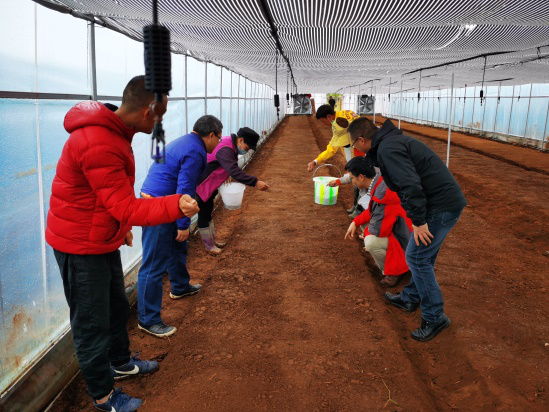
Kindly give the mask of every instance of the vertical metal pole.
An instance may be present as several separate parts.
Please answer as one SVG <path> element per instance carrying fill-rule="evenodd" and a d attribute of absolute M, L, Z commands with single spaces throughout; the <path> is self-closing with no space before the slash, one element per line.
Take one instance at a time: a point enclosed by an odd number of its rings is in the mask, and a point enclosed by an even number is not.
<path fill-rule="evenodd" d="M 188 83 L 187 78 L 188 80 L 187 60 L 187 55 L 185 55 L 184 63 L 185 71 L 185 77 L 184 81 L 185 87 L 185 133 L 187 134 L 189 133 L 188 126 L 188 90 L 187 92 L 188 87 Z"/>
<path fill-rule="evenodd" d="M 476 87 L 474 87 L 473 96 L 473 107 L 471 123 L 470 131 L 471 133 L 473 132 L 474 124 L 475 105 L 476 91 Z"/>
<path fill-rule="evenodd" d="M 220 119 L 222 123 L 223 121 L 223 69 L 224 68 L 220 67 L 220 97 L 219 95 L 220 101 Z"/>
<path fill-rule="evenodd" d="M 89 52 L 91 83 L 91 96 L 93 101 L 97 101 L 97 86 L 96 63 L 96 58 L 95 35 L 95 22 L 88 22 L 88 28 L 89 44 L 88 46 Z"/>
<path fill-rule="evenodd" d="M 509 117 L 508 127 L 507 131 L 507 135 L 511 134 L 510 133 L 510 125 L 512 117 L 514 101 L 515 89 L 516 86 L 514 85 L 513 84 L 512 100 L 510 112 Z"/>
<path fill-rule="evenodd" d="M 240 122 L 240 83 L 241 75 L 239 74 L 238 80 L 238 84 L 237 111 L 237 125 L 234 130 L 238 129 L 241 127 Z"/>
<path fill-rule="evenodd" d="M 247 112 L 247 81 L 245 78 L 244 83 L 245 88 L 244 93 L 244 118 L 243 125 L 241 126 L 246 126 Z"/>
<path fill-rule="evenodd" d="M 486 90 L 486 94 L 484 97 L 484 102 L 482 118 L 480 128 L 482 133 L 486 131 L 484 125 L 485 116 L 486 108 L 488 100 L 488 90 L 489 86 L 487 86 Z"/>
<path fill-rule="evenodd" d="M 498 87 L 498 98 L 496 98 L 500 100 L 496 100 L 496 108 L 494 121 L 493 132 L 496 133 L 497 127 L 496 129 L 497 121 L 497 115 L 500 103 L 501 87 L 501 80 Z"/>
<path fill-rule="evenodd" d="M 450 151 L 451 134 L 452 124 L 452 109 L 453 103 L 454 81 L 454 73 L 452 73 L 451 89 L 450 104 L 449 110 L 450 114 L 448 124 L 448 134 L 447 149 L 447 153 L 446 164 L 449 169 Z"/>
<path fill-rule="evenodd" d="M 391 84 L 391 77 L 390 77 L 389 81 L 389 85 L 388 102 L 388 109 L 387 111 L 388 117 L 391 117 L 391 104 L 390 100 Z"/>
<path fill-rule="evenodd" d="M 44 322 L 45 330 L 49 330 L 50 320 L 51 315 L 49 301 L 49 295 L 47 277 L 47 261 L 46 252 L 47 254 L 45 235 L 46 224 L 45 219 L 45 200 L 43 174 L 42 159 L 41 129 L 40 114 L 40 110 L 41 104 L 36 100 L 35 107 L 36 140 L 37 160 L 37 175 L 39 211 L 40 236 L 42 280 L 43 301 L 42 305 L 45 316 Z M 39 89 L 38 43 L 38 6 L 35 2 L 34 7 L 34 64 L 35 86 L 35 92 L 38 93 Z M 2 323 L 4 323 L 3 316 L 2 317 Z"/>
<path fill-rule="evenodd" d="M 230 71 L 230 115 L 229 113 L 230 118 L 229 122 L 230 128 L 229 134 L 232 133 L 233 133 L 233 123 L 232 125 L 233 119 L 233 73 L 234 72 Z"/>
<path fill-rule="evenodd" d="M 205 66 L 205 103 L 204 107 L 205 111 L 204 114 L 207 114 L 208 110 L 208 98 L 207 100 L 208 93 L 207 89 L 208 85 L 207 78 L 207 65 L 208 63 L 206 61 Z"/>
<path fill-rule="evenodd" d="M 376 89 L 374 86 L 374 95 L 373 93 L 374 99 L 374 124 L 376 124 L 376 100 L 377 100 L 375 96 L 376 96 Z M 372 84 L 374 83 L 373 81 Z"/>
<path fill-rule="evenodd" d="M 400 130 L 401 125 L 402 109 L 402 97 L 403 83 L 401 78 L 401 85 L 399 97 L 399 120 L 398 127 Z"/>
<path fill-rule="evenodd" d="M 465 125 L 465 120 L 464 115 L 466 103 L 467 91 L 467 85 L 465 85 L 464 92 L 464 101 L 462 113 L 462 128 L 461 126 L 462 131 L 464 131 Z"/>
<path fill-rule="evenodd" d="M 547 134 L 547 129 L 549 117 L 549 98 L 548 101 L 548 108 L 547 110 L 545 124 L 543 137 L 541 149 L 544 150 L 545 150 L 545 145 Z"/>
<path fill-rule="evenodd" d="M 530 84 L 530 91 L 528 103 L 528 107 L 526 117 L 526 124 L 524 134 L 524 138 L 526 138 L 527 129 L 528 125 L 529 114 L 531 99 L 532 94 L 533 84 Z"/>

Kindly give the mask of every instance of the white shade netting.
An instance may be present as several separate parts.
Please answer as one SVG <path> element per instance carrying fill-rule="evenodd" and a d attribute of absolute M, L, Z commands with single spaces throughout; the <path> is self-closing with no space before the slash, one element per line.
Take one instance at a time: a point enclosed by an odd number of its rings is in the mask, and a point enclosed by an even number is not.
<path fill-rule="evenodd" d="M 545 0 L 470 0 L 450 1 L 438 0 L 336 1 L 322 0 L 267 0 L 285 54 L 290 62 L 299 92 L 331 91 L 363 83 L 376 86 L 377 93 L 388 93 L 390 84 L 394 93 L 402 80 L 404 89 L 419 89 L 421 76 L 421 90 L 449 87 L 451 74 L 455 73 L 456 85 L 481 85 L 485 65 L 485 83 L 500 82 L 507 85 L 549 81 L 549 2 Z M 253 80 L 275 86 L 275 45 L 269 26 L 256 0 L 159 0 L 159 21 L 171 30 L 172 50 L 225 66 Z M 93 16 L 101 23 L 141 40 L 142 27 L 151 23 L 151 0 L 41 0 L 41 4 L 48 3 L 85 15 Z M 278 90 L 286 89 L 286 63 L 279 57 Z"/>

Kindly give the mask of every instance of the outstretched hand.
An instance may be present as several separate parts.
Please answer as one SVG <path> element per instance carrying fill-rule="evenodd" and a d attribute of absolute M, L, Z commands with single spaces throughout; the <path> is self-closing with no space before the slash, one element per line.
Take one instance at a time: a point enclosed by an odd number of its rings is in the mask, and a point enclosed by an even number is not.
<path fill-rule="evenodd" d="M 310 172 L 312 172 L 316 165 L 316 162 L 313 160 L 312 162 L 308 163 L 307 171 Z"/>
<path fill-rule="evenodd" d="M 270 185 L 263 181 L 260 181 L 258 180 L 255 186 L 255 188 L 261 191 L 265 191 L 269 189 L 270 189 Z"/>
<path fill-rule="evenodd" d="M 430 232 L 427 224 L 423 224 L 425 225 L 417 226 L 413 225 L 414 237 L 414 241 L 415 239 L 416 246 L 420 246 L 419 240 L 424 246 L 428 246 L 431 242 L 431 238 L 432 239 L 435 237 Z"/>
<path fill-rule="evenodd" d="M 354 239 L 356 232 L 356 228 L 357 230 L 356 224 L 353 222 L 352 222 L 349 227 L 345 236 L 345 239 Z"/>
<path fill-rule="evenodd" d="M 331 181 L 327 184 L 330 187 L 336 187 L 340 185 L 340 184 L 338 180 L 339 179 L 335 179 Z"/>

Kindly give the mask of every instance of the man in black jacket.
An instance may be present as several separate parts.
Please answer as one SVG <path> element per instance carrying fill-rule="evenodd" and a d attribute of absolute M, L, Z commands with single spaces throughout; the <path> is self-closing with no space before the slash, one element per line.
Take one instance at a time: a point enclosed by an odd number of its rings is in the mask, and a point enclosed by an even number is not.
<path fill-rule="evenodd" d="M 444 313 L 442 295 L 434 273 L 434 267 L 437 255 L 445 238 L 459 218 L 467 202 L 459 185 L 439 156 L 423 143 L 404 134 L 387 119 L 379 130 L 368 118 L 359 118 L 351 123 L 349 130 L 352 146 L 368 155 L 380 169 L 385 182 L 389 188 L 397 193 L 408 216 L 412 220 L 414 233 L 406 249 L 406 260 L 412 274 L 412 280 L 399 295 L 386 292 L 385 296 L 391 304 L 407 312 L 414 312 L 420 304 L 422 312 L 422 325 L 411 333 L 413 338 L 420 341 L 428 341 L 450 325 L 451 321 Z"/>

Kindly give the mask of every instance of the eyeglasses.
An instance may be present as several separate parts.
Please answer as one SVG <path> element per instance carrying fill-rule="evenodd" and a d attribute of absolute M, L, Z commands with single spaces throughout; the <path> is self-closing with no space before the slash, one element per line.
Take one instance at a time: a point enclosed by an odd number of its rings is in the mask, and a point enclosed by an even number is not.
<path fill-rule="evenodd" d="M 362 136 L 360 136 L 352 142 L 351 146 L 353 149 L 356 143 Z"/>

